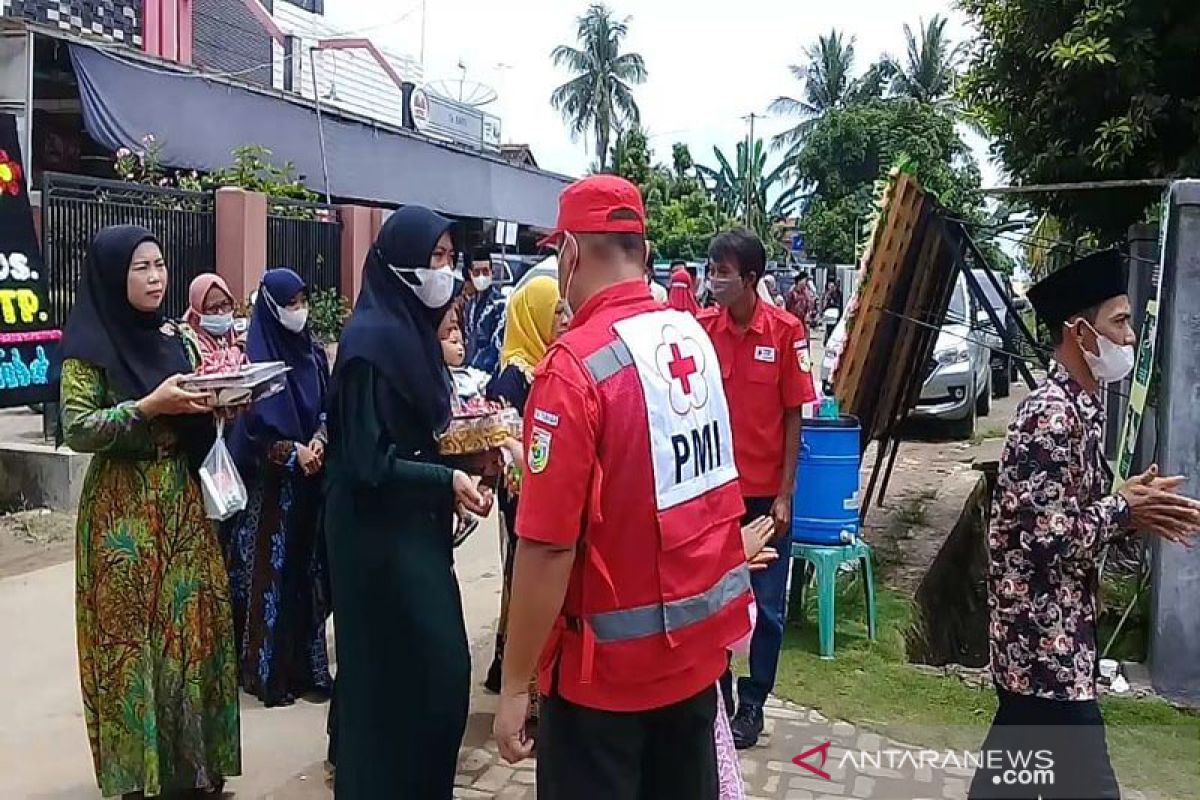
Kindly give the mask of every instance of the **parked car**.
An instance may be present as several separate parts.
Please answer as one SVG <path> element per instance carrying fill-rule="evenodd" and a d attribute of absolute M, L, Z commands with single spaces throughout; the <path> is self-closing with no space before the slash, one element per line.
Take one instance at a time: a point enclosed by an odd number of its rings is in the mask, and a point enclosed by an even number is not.
<path fill-rule="evenodd" d="M 966 439 L 974 435 L 977 417 L 990 415 L 992 395 L 991 355 L 995 342 L 978 315 L 984 313 L 975 309 L 970 297 L 965 279 L 960 276 L 955 286 L 946 318 L 935 343 L 932 361 L 925 368 L 928 373 L 912 416 L 947 423 L 956 438 Z M 822 385 L 826 394 L 832 394 L 832 377 L 844 345 L 847 320 L 845 315 L 827 338 L 821 370 Z"/>
<path fill-rule="evenodd" d="M 1014 357 L 1014 353 L 1004 346 L 1003 338 L 997 334 L 990 317 L 985 310 L 981 323 L 990 337 L 995 339 L 997 343 L 992 352 L 991 360 L 993 397 L 1004 398 L 1010 396 L 1011 384 L 1019 378 L 1018 359 Z M 1008 339 L 1019 347 L 1022 340 L 1017 320 L 1008 313 L 1008 308 L 983 270 L 972 270 L 989 301 L 1005 328 Z M 1027 304 L 1026 300 L 1015 295 L 1010 278 L 1005 275 L 998 275 L 1006 297 L 1011 301 L 1019 312 L 1022 304 Z"/>

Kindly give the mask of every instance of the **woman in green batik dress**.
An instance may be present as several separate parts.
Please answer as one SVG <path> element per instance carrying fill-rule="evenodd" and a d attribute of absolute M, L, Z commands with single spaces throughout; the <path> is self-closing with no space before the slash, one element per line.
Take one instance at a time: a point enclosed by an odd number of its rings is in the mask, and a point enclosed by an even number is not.
<path fill-rule="evenodd" d="M 62 439 L 76 451 L 94 453 L 80 499 L 76 553 L 77 640 L 85 717 L 98 783 L 104 796 L 144 797 L 177 792 L 218 795 L 226 777 L 240 774 L 239 717 L 235 653 L 227 578 L 214 526 L 206 517 L 196 471 L 215 437 L 207 396 L 181 390 L 178 376 L 192 371 L 197 358 L 161 311 L 168 278 L 159 245 L 146 229 L 119 225 L 97 234 L 62 341 Z"/>

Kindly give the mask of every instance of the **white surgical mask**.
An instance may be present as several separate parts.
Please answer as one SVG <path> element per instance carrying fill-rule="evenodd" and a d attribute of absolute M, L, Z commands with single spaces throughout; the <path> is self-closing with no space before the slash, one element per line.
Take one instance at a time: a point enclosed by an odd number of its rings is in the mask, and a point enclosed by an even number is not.
<path fill-rule="evenodd" d="M 479 292 L 486 292 L 493 284 L 493 275 L 472 275 L 472 283 L 475 289 Z"/>
<path fill-rule="evenodd" d="M 447 266 L 436 270 L 428 268 L 404 269 L 392 267 L 393 271 L 399 276 L 407 273 L 415 276 L 418 281 L 417 285 L 409 284 L 414 293 L 425 306 L 432 309 L 438 309 L 449 303 L 453 296 L 455 287 L 455 274 L 452 267 Z"/>
<path fill-rule="evenodd" d="M 309 308 L 306 307 L 297 309 L 285 308 L 279 308 L 279 319 L 281 324 L 288 330 L 294 333 L 299 333 L 304 330 L 308 320 L 309 314 Z"/>
<path fill-rule="evenodd" d="M 233 326 L 234 321 L 232 312 L 224 314 L 201 314 L 199 318 L 199 323 L 201 328 L 212 336 L 219 338 L 225 336 Z"/>
<path fill-rule="evenodd" d="M 1081 347 L 1085 360 L 1097 381 L 1104 384 L 1122 381 L 1132 370 L 1135 363 L 1135 348 L 1131 345 L 1118 345 L 1092 327 L 1100 354 L 1096 355 Z"/>

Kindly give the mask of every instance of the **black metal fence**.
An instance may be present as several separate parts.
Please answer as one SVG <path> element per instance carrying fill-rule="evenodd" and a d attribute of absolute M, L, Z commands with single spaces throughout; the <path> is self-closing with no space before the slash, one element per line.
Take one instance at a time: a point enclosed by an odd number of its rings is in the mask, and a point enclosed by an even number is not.
<path fill-rule="evenodd" d="M 271 198 L 268 212 L 267 225 L 267 267 L 287 266 L 296 271 L 304 280 L 311 290 L 324 289 L 339 290 L 341 283 L 341 221 L 336 209 L 326 205 Z"/>
<path fill-rule="evenodd" d="M 179 317 L 186 310 L 188 285 L 198 274 L 214 271 L 216 254 L 215 207 L 213 195 L 77 176 L 49 173 L 44 176 L 42 191 L 42 235 L 52 319 L 57 326 L 64 324 L 74 304 L 76 289 L 86 263 L 89 246 L 94 235 L 107 225 L 136 224 L 147 228 L 159 239 L 169 271 L 168 289 L 164 307 L 168 316 Z"/>

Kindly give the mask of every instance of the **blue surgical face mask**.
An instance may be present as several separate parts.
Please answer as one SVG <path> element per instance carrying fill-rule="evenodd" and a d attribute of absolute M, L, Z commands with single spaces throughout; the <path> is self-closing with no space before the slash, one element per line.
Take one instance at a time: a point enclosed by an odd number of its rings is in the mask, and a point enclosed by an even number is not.
<path fill-rule="evenodd" d="M 218 338 L 223 337 L 232 329 L 234 322 L 234 318 L 232 312 L 223 314 L 201 314 L 199 321 L 200 327 L 212 336 Z"/>

